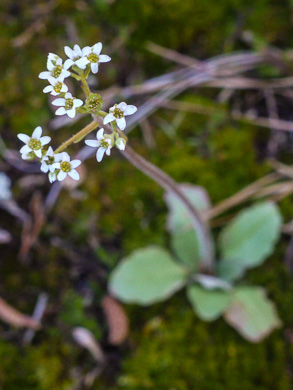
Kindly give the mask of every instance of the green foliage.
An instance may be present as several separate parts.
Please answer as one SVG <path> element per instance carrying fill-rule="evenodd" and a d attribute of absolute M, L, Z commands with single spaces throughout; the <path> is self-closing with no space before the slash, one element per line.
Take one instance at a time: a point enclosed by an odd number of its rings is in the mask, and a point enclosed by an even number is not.
<path fill-rule="evenodd" d="M 273 203 L 263 202 L 248 209 L 239 214 L 234 220 L 223 229 L 219 237 L 219 247 L 221 256 L 221 260 L 219 264 L 219 275 L 226 280 L 233 280 L 237 279 L 243 275 L 246 269 L 260 265 L 272 252 L 276 243 L 280 236 L 281 230 L 282 219 L 277 206 Z"/>
<path fill-rule="evenodd" d="M 275 328 L 279 327 L 281 324 L 273 304 L 267 298 L 263 289 L 256 287 L 238 287 L 233 291 L 232 296 L 231 303 L 225 313 L 225 318 L 227 322 L 238 330 L 244 337 L 253 342 L 257 342 L 271 332 Z"/>
<path fill-rule="evenodd" d="M 122 260 L 120 264 L 116 267 L 111 276 L 109 284 L 109 288 L 112 293 L 124 302 L 133 303 L 138 303 L 143 305 L 147 305 L 164 300 L 169 297 L 178 290 L 185 284 L 187 274 L 185 270 L 175 263 L 167 251 L 159 247 L 151 246 L 136 251 L 126 258 Z"/>
<path fill-rule="evenodd" d="M 191 285 L 187 290 L 187 296 L 196 314 L 203 320 L 208 321 L 212 321 L 218 318 L 225 311 L 229 304 L 231 299 L 230 292 L 221 290 L 208 290 L 198 285 Z"/>
<path fill-rule="evenodd" d="M 200 262 L 200 256 L 198 238 L 194 230 L 180 230 L 172 234 L 171 241 L 171 245 L 174 252 L 177 256 L 179 260 L 180 260 L 192 270 L 196 271 Z"/>

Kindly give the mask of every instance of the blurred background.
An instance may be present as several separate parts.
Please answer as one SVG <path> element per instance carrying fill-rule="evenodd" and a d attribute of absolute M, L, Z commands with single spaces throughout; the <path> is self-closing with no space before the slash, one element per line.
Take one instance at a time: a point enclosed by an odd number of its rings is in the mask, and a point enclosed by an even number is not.
<path fill-rule="evenodd" d="M 0 388 L 4 390 L 154 389 L 163 390 L 205 389 L 232 390 L 290 390 L 293 385 L 293 286 L 292 193 L 293 107 L 292 79 L 293 0 L 208 0 L 152 0 L 32 1 L 0 0 L 0 11 L 0 318 Z M 264 286 L 276 306 L 283 325 L 260 343 L 252 344 L 245 340 L 221 319 L 209 324 L 196 318 L 182 291 L 166 302 L 147 307 L 121 304 L 107 295 L 107 282 L 111 271 L 121 258 L 135 249 L 152 244 L 168 246 L 169 237 L 165 228 L 167 209 L 161 188 L 133 166 L 116 150 L 99 165 L 93 157 L 82 164 L 81 181 L 52 187 L 36 163 L 28 163 L 20 159 L 18 133 L 30 133 L 39 125 L 51 136 L 55 147 L 88 123 L 88 117 L 78 117 L 73 122 L 55 116 L 50 97 L 42 92 L 46 84 L 37 75 L 45 70 L 47 54 L 52 52 L 66 58 L 62 48 L 78 43 L 81 47 L 103 42 L 103 52 L 113 59 L 89 79 L 90 86 L 101 93 L 107 107 L 122 100 L 139 107 L 138 113 L 129 126 L 129 144 L 139 153 L 165 171 L 177 181 L 204 186 L 214 206 L 273 171 L 284 177 L 283 184 L 269 193 L 270 198 L 278 201 L 284 220 L 283 234 L 272 256 L 264 265 L 249 272 L 246 277 L 249 282 Z M 217 219 L 213 223 L 216 232 L 226 221 Z M 71 81 L 70 90 L 80 95 L 78 84 Z M 80 145 L 73 145 L 71 153 L 80 152 Z M 42 329 L 35 331 L 36 321 L 41 320 Z"/>

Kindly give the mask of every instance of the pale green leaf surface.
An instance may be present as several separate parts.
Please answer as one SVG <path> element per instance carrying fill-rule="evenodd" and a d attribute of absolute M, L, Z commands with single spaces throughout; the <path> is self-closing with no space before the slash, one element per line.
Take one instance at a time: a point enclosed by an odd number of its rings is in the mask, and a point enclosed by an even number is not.
<path fill-rule="evenodd" d="M 164 197 L 169 210 L 169 213 L 167 221 L 167 228 L 170 233 L 175 232 L 179 230 L 185 229 L 187 230 L 192 229 L 192 222 L 190 217 L 190 213 L 180 199 L 172 192 L 167 192 Z M 191 203 L 197 210 L 204 211 L 210 207 L 210 202 L 209 197 L 207 193 L 203 187 L 197 186 L 189 184 L 180 184 L 179 187 Z"/>
<path fill-rule="evenodd" d="M 247 209 L 239 214 L 232 222 L 223 229 L 219 237 L 219 247 L 222 261 L 219 264 L 219 276 L 227 280 L 234 280 L 240 277 L 244 274 L 245 270 L 260 265 L 271 254 L 280 235 L 282 222 L 282 218 L 278 208 L 273 202 L 263 202 Z"/>
<path fill-rule="evenodd" d="M 196 314 L 203 320 L 208 321 L 212 321 L 220 317 L 225 310 L 229 304 L 230 300 L 230 292 L 217 289 L 213 290 L 208 290 L 198 285 L 194 284 L 194 285 L 188 287 L 187 292 L 187 296 Z"/>
<path fill-rule="evenodd" d="M 273 303 L 267 298 L 264 290 L 259 287 L 239 287 L 234 290 L 231 303 L 225 313 L 225 320 L 238 331 L 243 337 L 252 342 L 259 342 L 269 334 L 273 329 L 280 327 L 281 323 Z"/>
<path fill-rule="evenodd" d="M 109 289 L 111 293 L 122 301 L 128 303 L 135 303 L 143 305 L 149 305 L 153 303 L 165 300 L 172 295 L 184 285 L 186 280 L 187 272 L 184 268 L 176 264 L 169 252 L 164 249 L 157 246 L 150 246 L 143 249 L 136 250 L 129 256 L 122 260 L 114 270 L 111 275 L 109 283 Z"/>
<path fill-rule="evenodd" d="M 200 257 L 199 244 L 197 236 L 195 230 L 180 230 L 172 234 L 171 241 L 171 245 L 174 252 L 180 260 L 184 263 L 190 268 L 195 271 L 198 269 L 198 265 L 200 261 Z"/>

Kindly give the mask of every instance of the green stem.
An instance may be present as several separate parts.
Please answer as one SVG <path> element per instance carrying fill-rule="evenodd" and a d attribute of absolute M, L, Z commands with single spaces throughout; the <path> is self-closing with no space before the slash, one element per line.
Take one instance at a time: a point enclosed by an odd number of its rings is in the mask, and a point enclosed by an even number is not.
<path fill-rule="evenodd" d="M 90 94 L 90 90 L 87 82 L 85 78 L 80 78 L 80 80 L 82 84 L 82 88 L 87 98 Z"/>
<path fill-rule="evenodd" d="M 69 146 L 73 143 L 79 142 L 80 140 L 99 126 L 98 122 L 94 121 L 93 121 L 85 127 L 73 136 L 66 141 L 56 149 L 54 153 L 59 153 L 63 151 Z"/>

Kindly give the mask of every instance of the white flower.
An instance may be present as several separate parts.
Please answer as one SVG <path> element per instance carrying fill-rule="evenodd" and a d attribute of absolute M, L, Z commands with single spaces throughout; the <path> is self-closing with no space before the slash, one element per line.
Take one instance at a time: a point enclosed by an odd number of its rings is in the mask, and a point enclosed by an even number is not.
<path fill-rule="evenodd" d="M 79 45 L 75 44 L 73 49 L 67 46 L 64 47 L 65 54 L 70 58 L 66 60 L 64 65 L 69 66 L 67 65 L 71 66 L 77 63 L 75 62 L 82 57 L 82 51 Z"/>
<path fill-rule="evenodd" d="M 126 140 L 124 138 L 120 137 L 116 140 L 115 144 L 117 148 L 121 150 L 125 150 L 126 142 Z"/>
<path fill-rule="evenodd" d="M 42 129 L 39 125 L 34 131 L 31 137 L 27 135 L 22 133 L 18 134 L 18 138 L 23 142 L 26 144 L 20 149 L 20 153 L 22 154 L 22 158 L 25 159 L 27 158 L 29 153 L 34 152 L 37 157 L 41 158 L 42 156 L 42 147 L 47 144 L 51 141 L 51 138 L 48 136 L 41 137 L 42 133 Z"/>
<path fill-rule="evenodd" d="M 65 152 L 62 153 L 61 161 L 53 164 L 54 169 L 60 170 L 57 174 L 57 180 L 59 181 L 63 181 L 67 176 L 68 174 L 72 179 L 76 180 L 79 180 L 79 175 L 75 168 L 76 168 L 81 164 L 81 160 L 74 160 L 70 161 L 70 156 Z M 50 180 L 50 175 L 49 178 Z"/>
<path fill-rule="evenodd" d="M 56 96 L 60 94 L 60 93 L 64 93 L 68 91 L 68 87 L 63 83 L 63 79 L 50 77 L 49 76 L 48 80 L 50 84 L 46 87 L 43 90 L 44 93 L 51 93 L 51 95 Z"/>
<path fill-rule="evenodd" d="M 48 176 L 50 183 L 52 183 L 56 181 L 57 179 L 57 172 L 55 171 L 53 172 L 49 172 Z"/>
<path fill-rule="evenodd" d="M 1 172 L 0 173 L 0 201 L 6 201 L 12 198 L 12 194 L 10 189 L 11 185 L 11 181 L 10 179 L 5 173 Z"/>
<path fill-rule="evenodd" d="M 62 159 L 62 153 L 56 154 L 55 155 L 51 146 L 50 146 L 45 154 L 45 155 L 42 156 L 41 161 L 42 163 L 40 169 L 42 172 L 46 173 L 50 171 L 50 172 L 54 172 L 55 168 L 53 165 L 56 162 L 60 162 Z"/>
<path fill-rule="evenodd" d="M 56 110 L 55 114 L 58 115 L 62 115 L 67 114 L 70 118 L 74 118 L 76 114 L 76 108 L 81 106 L 83 105 L 83 101 L 79 99 L 75 98 L 73 98 L 71 93 L 68 92 L 65 94 L 65 98 L 58 98 L 53 101 L 52 104 L 60 107 Z"/>
<path fill-rule="evenodd" d="M 112 144 L 111 139 L 107 138 L 106 134 L 104 137 L 104 129 L 102 128 L 97 132 L 96 136 L 97 140 L 86 140 L 85 142 L 88 146 L 93 147 L 97 147 L 98 149 L 96 155 L 97 161 L 100 162 L 103 158 L 105 151 L 108 156 L 109 156 L 111 152 Z"/>
<path fill-rule="evenodd" d="M 99 64 L 102 63 L 108 62 L 112 59 L 107 55 L 100 54 L 102 49 L 102 43 L 100 42 L 91 47 L 87 46 L 82 49 L 82 58 L 79 59 L 75 62 L 78 67 L 82 69 L 85 69 L 88 64 L 90 64 L 92 73 L 96 74 L 98 72 Z"/>
<path fill-rule="evenodd" d="M 63 60 L 58 56 L 52 53 L 49 53 L 47 61 L 47 67 L 48 71 L 41 72 L 39 75 L 40 80 L 41 79 L 49 79 L 49 77 L 58 78 L 58 79 L 63 81 L 65 79 L 64 78 L 68 77 L 72 74 L 67 70 L 70 66 L 69 64 L 63 64 Z"/>
<path fill-rule="evenodd" d="M 122 130 L 124 130 L 126 126 L 126 122 L 125 117 L 126 116 L 134 114 L 137 110 L 137 107 L 133 105 L 128 105 L 124 102 L 117 104 L 110 108 L 109 113 L 104 119 L 104 124 L 108 124 L 109 122 L 116 121 L 118 127 Z"/>

